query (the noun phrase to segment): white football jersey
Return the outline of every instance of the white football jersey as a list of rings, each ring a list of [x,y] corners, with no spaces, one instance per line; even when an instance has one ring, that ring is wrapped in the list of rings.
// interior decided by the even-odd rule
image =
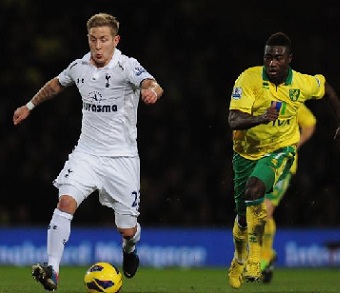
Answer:
[[[137,112],[140,95],[140,84],[145,79],[154,79],[154,77],[143,68],[137,60],[123,54],[116,48],[112,59],[108,65],[102,68],[97,68],[90,63],[90,53],[87,53],[82,59],[78,59],[73,62],[63,71],[57,76],[61,85],[66,87],[75,84],[78,88],[80,94],[82,98],[82,126],[80,136],[75,150],[99,156],[134,156],[138,155],[137,144]]]

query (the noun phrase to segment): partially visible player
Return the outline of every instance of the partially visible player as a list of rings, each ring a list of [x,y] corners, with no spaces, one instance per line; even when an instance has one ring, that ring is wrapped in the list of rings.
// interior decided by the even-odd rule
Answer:
[[[273,274],[274,264],[276,260],[276,252],[273,248],[273,246],[276,230],[276,223],[273,215],[276,208],[285,194],[290,184],[291,178],[296,174],[298,162],[297,153],[294,162],[290,170],[274,187],[273,192],[265,194],[265,202],[267,210],[267,219],[264,232],[261,256],[261,260],[262,280],[265,284],[271,282]],[[300,139],[297,146],[297,150],[307,141],[311,138],[315,131],[316,125],[316,118],[310,109],[309,110],[305,104],[299,108],[297,116],[300,133]]]

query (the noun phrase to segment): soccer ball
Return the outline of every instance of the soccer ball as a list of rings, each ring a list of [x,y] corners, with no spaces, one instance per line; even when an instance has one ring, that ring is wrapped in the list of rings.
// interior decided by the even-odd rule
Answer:
[[[122,276],[119,270],[114,266],[109,263],[105,262],[99,262],[92,265],[87,271],[84,278],[85,285],[88,293],[95,293],[99,292],[106,293],[118,293],[122,287]]]

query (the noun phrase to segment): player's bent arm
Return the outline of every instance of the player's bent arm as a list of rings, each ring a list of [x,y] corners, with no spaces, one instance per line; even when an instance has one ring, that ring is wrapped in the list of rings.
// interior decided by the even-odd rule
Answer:
[[[142,81],[141,86],[141,97],[143,101],[147,104],[152,104],[156,102],[163,94],[164,90],[162,88],[155,80],[151,79],[146,79]]]
[[[232,130],[243,130],[251,128],[261,124],[266,124],[277,119],[279,114],[275,108],[275,106],[270,106],[272,107],[268,108],[264,114],[256,116],[237,110],[231,110],[229,111],[228,122]]]
[[[338,125],[340,125],[340,100],[338,96],[333,87],[326,82],[325,85],[325,94],[327,97],[330,103],[336,117]]]
[[[229,110],[228,122],[232,130],[243,130],[248,129],[263,123],[263,115],[258,116],[254,116],[248,113],[243,112],[238,110]]]
[[[35,107],[45,101],[51,99],[60,93],[64,88],[60,83],[57,77],[54,77],[45,84],[34,96],[31,100],[30,102],[33,103],[34,107]]]
[[[325,95],[327,95],[327,97],[334,113],[335,114],[338,125],[338,127],[335,134],[334,139],[340,139],[340,101],[338,96],[334,89],[331,85],[326,82],[325,85]]]

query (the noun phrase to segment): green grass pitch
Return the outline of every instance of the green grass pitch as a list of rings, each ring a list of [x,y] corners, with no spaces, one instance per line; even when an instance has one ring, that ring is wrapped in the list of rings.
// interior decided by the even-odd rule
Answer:
[[[210,293],[235,292],[246,293],[283,293],[287,292],[300,293],[340,293],[340,268],[328,269],[275,269],[273,280],[271,284],[253,283],[244,283],[240,289],[231,289],[228,284],[226,269],[218,268],[176,269],[177,268],[165,269],[159,269],[145,268],[141,267],[136,276],[132,279],[123,279],[123,287],[120,293],[191,293],[195,292]],[[45,292],[40,284],[32,279],[29,267],[0,266],[0,293],[34,293]],[[87,269],[86,267],[62,267],[60,277],[59,287],[57,293],[86,293],[83,277]]]

